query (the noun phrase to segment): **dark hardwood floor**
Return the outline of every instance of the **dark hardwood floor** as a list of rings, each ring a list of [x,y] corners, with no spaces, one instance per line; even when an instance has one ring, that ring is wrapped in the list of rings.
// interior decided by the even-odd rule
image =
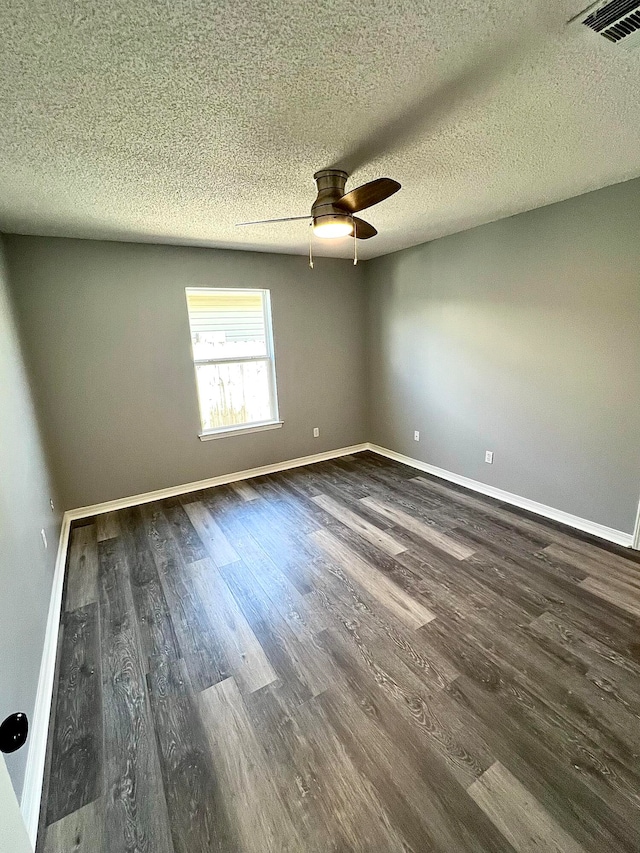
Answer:
[[[373,851],[613,853],[640,849],[640,564],[635,556],[367,453],[103,515],[74,526],[70,547],[41,851],[48,853],[200,853],[204,851]]]

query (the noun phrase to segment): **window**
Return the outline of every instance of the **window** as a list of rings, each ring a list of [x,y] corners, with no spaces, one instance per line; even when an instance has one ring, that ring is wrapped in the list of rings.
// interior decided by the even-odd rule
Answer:
[[[186,292],[202,430],[201,439],[213,438],[233,432],[249,431],[274,428],[281,425],[278,416],[269,290],[187,288]]]

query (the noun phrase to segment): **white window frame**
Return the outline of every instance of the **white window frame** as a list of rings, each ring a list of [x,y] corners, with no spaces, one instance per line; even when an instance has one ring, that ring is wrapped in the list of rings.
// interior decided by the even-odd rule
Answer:
[[[270,290],[255,288],[233,288],[185,287],[194,373],[196,395],[200,420],[199,438],[203,441],[225,437],[231,435],[245,434],[280,428],[284,422],[279,418],[279,414],[271,306]],[[254,356],[201,359],[196,359],[194,354],[188,303],[188,294],[201,294],[207,292],[219,294],[258,293],[262,294],[262,303],[265,332],[266,354]],[[197,374],[199,365],[240,363],[253,361],[268,362],[270,366],[268,372],[269,390],[272,412],[272,418],[266,421],[238,424],[207,430],[203,429],[203,422]]]

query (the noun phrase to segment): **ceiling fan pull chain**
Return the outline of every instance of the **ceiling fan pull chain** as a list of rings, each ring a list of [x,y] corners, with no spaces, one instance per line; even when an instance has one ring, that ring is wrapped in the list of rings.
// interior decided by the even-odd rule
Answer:
[[[353,230],[354,246],[354,266],[358,264],[357,247],[356,224],[355,219],[352,215]]]
[[[313,220],[309,224],[309,265],[312,270],[314,267],[312,251],[312,246],[313,224]]]

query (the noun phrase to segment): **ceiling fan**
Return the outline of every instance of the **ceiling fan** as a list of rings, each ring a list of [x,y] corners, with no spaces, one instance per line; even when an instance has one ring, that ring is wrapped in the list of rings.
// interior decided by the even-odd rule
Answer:
[[[345,186],[348,176],[347,172],[337,169],[326,169],[315,172],[314,177],[318,191],[309,216],[290,217],[252,222],[237,223],[244,226],[300,220],[312,220],[312,229],[315,236],[323,238],[334,238],[350,236],[359,239],[368,239],[375,236],[378,232],[372,225],[353,215],[388,198],[401,188],[401,184],[389,178],[381,178],[368,182],[345,194]]]

